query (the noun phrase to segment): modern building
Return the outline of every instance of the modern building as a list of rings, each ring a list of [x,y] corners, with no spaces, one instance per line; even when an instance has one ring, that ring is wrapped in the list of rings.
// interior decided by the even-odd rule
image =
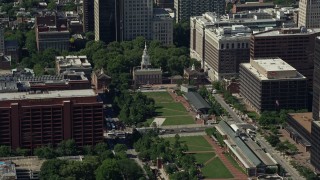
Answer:
[[[114,41],[119,41],[120,36],[119,31],[120,33],[120,23],[119,18],[120,8],[119,10],[120,5],[120,1],[116,0],[94,0],[94,24],[95,40],[98,41],[102,41],[106,43],[107,44]]]
[[[5,51],[5,42],[4,31],[5,31],[4,27],[0,26],[0,53],[4,53]]]
[[[166,45],[172,45],[173,43],[173,25],[174,21],[172,17],[171,19],[169,12],[168,12],[164,9],[158,8],[154,8],[153,11],[152,31],[152,40],[157,40],[163,44]]]
[[[274,8],[275,6],[272,2],[270,3],[253,2],[247,2],[245,3],[237,3],[233,4],[232,13],[236,13],[244,11],[251,11],[267,8]]]
[[[312,107],[313,119],[317,121],[320,120],[319,118],[320,110],[319,108],[320,104],[320,36],[315,39],[315,50],[314,55],[315,57],[314,62],[313,81],[313,96]]]
[[[147,45],[145,45],[145,49],[144,49],[142,57],[141,65],[140,67],[136,67],[133,71],[133,76],[134,84],[137,86],[149,84],[162,84],[162,72],[161,68],[152,68],[149,55],[148,54]]]
[[[310,153],[310,160],[311,164],[315,167],[316,170],[320,170],[320,136],[320,121],[313,121],[311,127],[311,141],[312,147]]]
[[[62,51],[69,51],[70,33],[67,28],[67,19],[62,19],[55,15],[45,15],[43,16],[37,16],[35,25],[36,39],[37,47],[38,51],[43,51],[47,49],[54,49],[61,52]]]
[[[87,56],[76,56],[71,55],[67,56],[56,56],[55,60],[56,64],[56,71],[57,75],[58,75],[68,70],[70,71],[83,72],[84,72],[86,77],[89,79],[91,78],[92,67],[87,58]]]
[[[225,1],[223,0],[174,0],[174,5],[176,20],[176,22],[180,22],[182,21],[189,20],[191,16],[199,16],[204,13],[207,12],[214,12],[219,15],[221,15],[225,14]]]
[[[152,32],[153,6],[153,0],[121,0],[120,9],[120,23],[121,21],[120,30],[120,37],[121,41],[133,40],[134,39],[139,36],[143,36],[147,39],[152,39]]]
[[[10,146],[13,150],[19,147],[32,149],[34,148],[49,144],[56,145],[63,140],[74,139],[78,146],[93,145],[102,141],[103,139],[103,106],[101,102],[97,102],[97,97],[93,90],[89,89],[84,90],[73,90],[38,92],[29,92],[3,93],[0,99],[0,120],[1,124],[0,129],[0,144],[3,145]]]
[[[320,28],[320,1],[318,0],[300,0],[299,3],[299,12],[298,27],[305,26],[303,27],[310,28]]]
[[[284,109],[289,109],[298,110],[307,108],[307,79],[294,68],[283,60],[279,58],[262,58],[260,59],[251,59],[249,63],[244,63],[240,65],[240,95],[244,98],[245,102],[251,106],[256,112],[270,111]]]
[[[208,73],[209,79],[216,81],[237,76],[239,72],[239,67],[240,63],[249,62],[250,58],[250,50],[249,48],[250,38],[252,31],[251,29],[242,25],[234,25],[230,27],[211,28],[205,29],[204,46],[205,49],[204,54],[204,60],[202,63],[204,68]],[[203,46],[198,46],[194,45],[196,52],[203,52]]]
[[[83,25],[84,23],[83,30],[85,32],[90,32],[88,31],[94,32],[95,21],[94,6],[94,0],[83,0]]]
[[[315,42],[316,36],[320,36],[320,29],[293,28],[281,28],[283,29],[271,30],[251,35],[250,50],[250,57],[253,59],[259,58],[278,57],[295,68],[299,72],[308,79],[308,84],[311,89],[312,85],[313,73],[315,56],[314,53]]]
[[[246,26],[253,31],[263,31],[267,28],[274,28],[279,27],[284,23],[282,16],[274,18],[272,14],[269,14],[269,11],[263,11],[259,12],[249,12],[238,14],[229,14],[220,16],[215,13],[209,12],[202,14],[202,16],[195,16],[190,18],[190,24],[191,28],[190,33],[190,56],[200,61],[204,65],[203,60],[204,62],[205,44],[206,30],[211,28],[215,29],[221,27],[228,27],[234,25],[241,25]]]
[[[155,5],[160,8],[169,8],[173,9],[174,7],[174,0],[154,0]]]

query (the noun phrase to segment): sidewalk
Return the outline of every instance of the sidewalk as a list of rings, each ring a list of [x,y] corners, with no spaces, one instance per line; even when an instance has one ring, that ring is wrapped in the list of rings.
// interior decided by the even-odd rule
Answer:
[[[212,140],[211,139],[210,137],[206,135],[207,136],[203,136],[208,142],[215,150],[216,155],[217,155],[226,167],[234,177],[234,178],[231,179],[238,180],[244,180],[248,179],[247,175],[246,175],[232,165],[230,161],[226,158],[224,154],[223,155],[224,150]]]

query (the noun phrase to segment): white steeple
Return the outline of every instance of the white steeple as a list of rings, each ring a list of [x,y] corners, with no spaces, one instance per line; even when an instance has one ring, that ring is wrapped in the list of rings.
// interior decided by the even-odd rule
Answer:
[[[147,45],[145,42],[145,48],[143,52],[141,64],[141,69],[147,68],[151,66],[150,59],[149,55],[148,54]]]
[[[195,66],[193,62],[193,66],[192,64],[191,70],[195,70]]]

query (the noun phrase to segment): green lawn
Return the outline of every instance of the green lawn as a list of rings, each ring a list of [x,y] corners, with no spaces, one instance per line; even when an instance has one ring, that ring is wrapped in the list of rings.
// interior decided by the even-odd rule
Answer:
[[[167,92],[147,92],[143,94],[147,95],[149,97],[154,99],[156,103],[171,102],[173,102],[173,100],[169,93]]]
[[[197,163],[203,164],[215,156],[215,153],[211,152],[213,153],[203,153],[193,154],[195,158]]]
[[[225,166],[222,162],[217,156],[215,159],[210,162],[202,168],[202,173],[205,177],[206,178],[217,178],[224,179],[233,178],[232,174],[230,172]]]
[[[230,161],[232,165],[245,174],[246,174],[245,170],[241,167],[240,166],[232,156],[228,153],[224,154],[226,158]]]
[[[186,143],[189,149],[189,151],[214,151],[209,143],[201,136],[186,136],[184,137],[180,137],[180,142],[182,143]],[[168,140],[172,143],[175,141],[175,138],[165,138]]]
[[[186,110],[184,106],[180,103],[174,101],[168,92],[149,92],[144,94],[151,98],[155,99],[156,109],[156,116],[147,120],[148,123],[151,124],[155,117],[161,117],[166,118],[166,119],[163,124],[164,126],[169,125],[177,125],[194,124],[195,122],[193,119]]]

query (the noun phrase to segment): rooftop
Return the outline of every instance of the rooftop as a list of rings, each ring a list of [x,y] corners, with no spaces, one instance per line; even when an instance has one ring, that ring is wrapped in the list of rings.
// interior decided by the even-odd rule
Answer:
[[[250,63],[243,63],[240,65],[249,71],[260,80],[270,80],[291,79],[306,79],[306,77],[305,77],[301,74],[294,68],[281,59],[279,58],[261,58],[253,60],[251,58]]]
[[[201,96],[199,93],[195,92],[188,92],[186,95],[187,98],[191,103],[197,110],[210,109],[211,107]]]
[[[267,3],[253,2],[248,2],[250,3],[241,4],[239,3],[235,4],[237,8],[238,7],[265,7],[274,6],[274,4],[272,3]]]
[[[56,56],[56,62],[59,64],[60,68],[76,67],[91,68],[91,64],[89,62],[87,58],[87,56],[76,56],[71,55],[67,56]]]
[[[50,91],[43,93],[37,93],[21,92],[7,93],[3,93],[1,94],[0,101],[11,100],[15,100],[34,99],[49,99],[60,98],[79,97],[89,97],[94,96],[96,95],[94,91],[91,89],[86,89],[82,90],[72,90],[54,91]]]
[[[320,33],[320,28],[309,29],[303,28],[283,28],[281,29],[275,29],[267,31],[261,32],[254,34],[255,37],[273,36],[284,36],[301,35],[307,35],[316,33]]]
[[[297,122],[305,129],[309,132],[311,132],[311,125],[313,120],[312,119],[312,113],[310,112],[306,112],[308,113],[290,113],[289,116]]]

